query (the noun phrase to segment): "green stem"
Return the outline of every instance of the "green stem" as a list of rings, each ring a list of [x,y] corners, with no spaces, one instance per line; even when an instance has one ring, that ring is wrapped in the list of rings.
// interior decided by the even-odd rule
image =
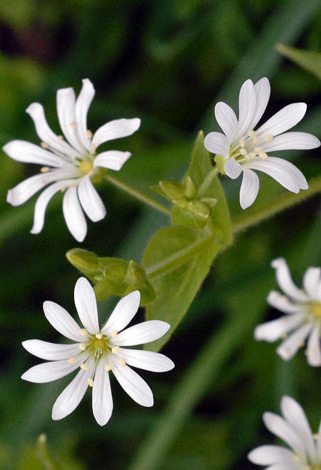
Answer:
[[[118,188],[134,197],[157,210],[170,216],[171,214],[171,210],[160,203],[151,198],[134,188],[123,182],[111,175],[108,174],[103,177],[108,181]]]
[[[206,392],[220,372],[224,364],[229,358],[231,353],[256,322],[265,306],[265,300],[262,296],[257,302],[257,306],[253,303],[250,314],[240,322],[239,315],[235,315],[224,323],[219,331],[215,330],[212,336],[185,373],[178,385],[173,388],[173,393],[165,410],[157,419],[153,427],[148,434],[128,470],[154,470],[163,467],[163,460],[167,453],[175,442],[175,439],[184,426],[193,410],[201,398]]]
[[[300,192],[299,194],[287,193],[276,199],[263,207],[255,207],[242,215],[234,219],[233,224],[233,229],[234,233],[239,232],[259,223],[264,220],[269,218],[292,206],[301,202],[316,194],[321,193],[321,177],[316,177],[309,182],[309,189]]]
[[[217,168],[218,167],[213,167],[212,169],[207,175],[199,188],[198,192],[198,196],[201,197],[202,197],[208,188],[211,184],[213,180],[218,175],[219,171]]]

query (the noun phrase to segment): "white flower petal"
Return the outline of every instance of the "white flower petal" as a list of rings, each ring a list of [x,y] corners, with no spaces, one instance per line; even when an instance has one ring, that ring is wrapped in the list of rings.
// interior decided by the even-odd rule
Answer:
[[[11,158],[17,161],[26,163],[30,163],[55,167],[62,167],[65,163],[64,159],[47,150],[46,150],[39,146],[29,142],[20,140],[14,140],[9,142],[3,146],[3,151]]]
[[[299,289],[297,287],[293,282],[290,273],[289,269],[284,258],[277,258],[271,262],[272,267],[276,269],[276,278],[279,285],[283,292],[291,298],[297,301],[301,302],[305,302],[308,300],[306,295]]]
[[[95,91],[93,85],[89,79],[82,79],[83,86],[78,96],[75,107],[75,115],[76,131],[79,143],[86,149],[91,153],[91,143],[89,138],[87,134],[87,116],[90,105],[95,94]]]
[[[113,170],[118,171],[120,170],[126,161],[130,158],[131,154],[130,152],[125,152],[113,150],[109,151],[103,152],[96,157],[94,161],[94,167],[102,167]]]
[[[248,168],[258,170],[263,172],[267,174],[274,179],[280,184],[287,189],[292,192],[297,193],[302,189],[308,189],[308,184],[305,177],[300,170],[291,163],[283,159],[274,157],[268,157],[267,159],[263,160],[256,158],[244,164],[242,168]]]
[[[248,454],[248,459],[253,463],[259,465],[269,465],[277,463],[289,462],[293,461],[294,454],[288,449],[280,446],[270,445],[264,445],[255,449]]]
[[[284,316],[278,319],[267,322],[257,326],[254,331],[254,338],[257,340],[264,340],[269,342],[273,342],[280,338],[285,334],[292,330],[300,324],[305,318],[304,314],[299,313],[291,315],[287,316]]]
[[[40,103],[33,103],[25,110],[31,117],[33,119],[36,131],[41,140],[45,143],[54,151],[63,156],[67,156],[67,159],[72,159],[77,157],[77,152],[64,141],[57,136],[51,129],[48,124],[46,119],[43,107]]]
[[[251,170],[245,169],[243,172],[243,177],[240,192],[240,204],[243,210],[252,205],[256,198],[258,193],[259,187],[259,179],[257,175]]]
[[[262,125],[257,131],[257,135],[260,137],[266,135],[271,135],[275,136],[284,132],[293,127],[302,120],[306,112],[307,106],[305,103],[294,103],[286,106],[278,112]]]
[[[63,377],[76,370],[83,361],[83,356],[75,357],[75,362],[71,363],[67,360],[56,361],[43,363],[35,366],[26,371],[21,377],[24,380],[35,383],[44,383],[53,381]]]
[[[100,332],[107,335],[111,335],[114,330],[118,332],[124,329],[130,322],[136,314],[138,310],[140,303],[140,291],[136,290],[127,295],[120,300],[111,314],[108,320]]]
[[[34,355],[39,358],[46,360],[61,360],[68,359],[75,356],[79,354],[80,350],[79,349],[78,344],[59,344],[33,339],[35,340],[29,340],[22,342],[23,347],[30,353]]]
[[[215,116],[218,123],[230,142],[234,138],[237,128],[238,123],[237,118],[234,112],[230,106],[223,102],[218,102],[215,107]]]
[[[303,326],[293,333],[277,348],[277,352],[284,360],[288,360],[292,358],[298,350],[303,344],[305,340],[312,328],[312,324],[308,324]]]
[[[128,365],[142,369],[155,372],[165,372],[171,370],[176,366],[174,364],[169,358],[162,354],[154,352],[142,350],[136,350],[120,348],[117,354],[126,361]]]
[[[270,97],[271,89],[269,81],[266,77],[261,78],[254,86],[255,91],[256,95],[256,108],[252,118],[251,129],[254,129],[257,124],[260,120],[265,111]]]
[[[50,301],[45,301],[43,305],[43,309],[46,317],[50,324],[60,333],[67,338],[77,342],[82,342],[84,338],[79,332],[81,328],[65,309],[58,304],[54,302]]]
[[[287,443],[294,451],[299,452],[303,452],[304,448],[300,437],[294,429],[281,417],[275,414],[270,412],[263,413],[263,420],[268,430]]]
[[[112,140],[129,136],[131,135],[139,129],[141,122],[140,118],[126,119],[123,118],[111,121],[105,124],[98,129],[95,133],[92,140],[92,144],[97,148],[103,143]]]
[[[168,323],[162,321],[156,320],[150,320],[143,323],[138,324],[126,329],[113,338],[113,344],[120,346],[131,346],[143,344],[151,342],[160,338],[169,330],[170,326]]]
[[[77,196],[77,192],[76,187],[69,187],[66,192],[63,199],[63,213],[65,220],[67,226],[70,232],[73,236],[78,242],[82,242],[86,236],[87,230],[87,224],[81,207]]]
[[[319,147],[320,143],[319,139],[311,134],[302,132],[289,132],[276,136],[271,142],[265,142],[261,144],[262,149],[267,153],[269,152],[281,150],[286,150],[313,149]]]
[[[92,367],[88,367],[90,369],[86,370],[81,369],[76,376],[58,397],[54,404],[52,411],[52,420],[59,420],[67,416],[73,412],[77,407],[82,399],[88,387],[88,380],[92,374]]]
[[[236,135],[235,139],[239,138],[247,134],[252,128],[253,117],[255,113],[256,109],[256,94],[254,86],[252,80],[246,80],[242,86],[239,95],[239,115],[237,135]]]
[[[228,139],[224,134],[216,132],[212,132],[208,134],[207,134],[204,140],[204,145],[207,150],[212,153],[215,154],[223,155],[227,157],[229,156],[229,151],[230,143]]]
[[[93,185],[88,174],[80,180],[78,187],[78,195],[80,203],[87,216],[94,222],[100,221],[104,218],[106,214],[106,210],[104,205],[101,199]]]
[[[92,407],[94,416],[97,422],[100,426],[104,426],[109,420],[112,414],[113,408],[113,402],[110,383],[109,374],[104,368],[105,363],[102,359],[98,363],[95,375],[93,390],[92,395]]]
[[[76,100],[75,93],[73,88],[64,88],[57,91],[56,101],[57,105],[57,111],[59,123],[62,131],[65,137],[72,147],[82,154],[83,151],[83,146],[79,143],[76,131],[75,114],[75,108]]]
[[[224,168],[227,176],[233,179],[236,179],[242,173],[243,169],[241,165],[237,162],[236,162],[234,158],[229,158],[225,163],[225,164]]]
[[[97,303],[95,294],[93,289],[91,285],[87,279],[82,277],[77,280],[74,291],[74,300],[77,311],[81,322],[87,331],[91,334],[97,334],[100,332],[98,318]]]
[[[64,180],[53,184],[46,188],[43,192],[38,198],[35,205],[33,226],[30,232],[34,234],[40,233],[44,225],[45,219],[45,215],[47,207],[51,199],[56,193],[64,188],[68,187],[69,184],[73,184],[74,180]]]
[[[316,456],[315,448],[312,434],[310,426],[306,417],[305,413],[300,405],[292,398],[288,396],[283,396],[281,402],[281,410],[284,417],[290,425],[294,426],[293,427],[301,438],[308,453],[312,460],[315,460]]]
[[[142,406],[149,407],[153,406],[154,403],[152,391],[145,381],[134,371],[125,365],[120,365],[112,358],[112,370],[117,380],[126,393],[131,397],[134,401]]]
[[[321,361],[320,338],[320,324],[319,324],[315,326],[310,334],[309,338],[307,342],[307,348],[306,350],[307,360],[310,366],[317,367],[321,366]]]
[[[268,296],[267,298],[267,302],[273,307],[285,313],[295,313],[302,312],[302,307],[301,305],[296,303],[292,303],[286,296],[276,291],[271,291]]]
[[[8,191],[7,196],[7,202],[14,206],[18,206],[24,203],[29,199],[36,193],[45,186],[49,183],[48,178],[42,174],[38,174],[28,178],[20,183],[10,190]]]
[[[317,299],[318,297],[318,291],[321,279],[320,280],[321,274],[321,268],[315,267],[311,267],[306,270],[303,280],[303,285],[306,292],[308,296],[312,299]]]

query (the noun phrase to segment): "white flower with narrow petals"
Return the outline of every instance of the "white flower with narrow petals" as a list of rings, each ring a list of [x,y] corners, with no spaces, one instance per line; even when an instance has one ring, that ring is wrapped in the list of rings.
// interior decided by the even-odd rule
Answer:
[[[269,175],[288,190],[297,193],[302,189],[307,189],[308,185],[304,175],[291,163],[283,159],[270,156],[271,152],[282,150],[312,149],[320,146],[320,140],[308,133],[300,132],[285,132],[302,120],[306,112],[307,107],[305,103],[294,103],[287,106],[282,109],[256,130],[254,130],[263,115],[270,97],[270,86],[268,78],[262,78],[254,85],[251,80],[247,80],[241,88],[239,96],[239,120],[233,110],[224,102],[217,103],[215,107],[215,117],[224,134],[217,132],[210,132],[205,139],[205,146],[208,151],[224,157],[224,171],[230,178],[235,179],[243,173],[240,195],[240,205],[244,209],[252,205],[257,196],[259,188],[259,178],[253,170],[261,171]]]
[[[94,223],[104,218],[106,214],[106,209],[91,181],[91,177],[97,173],[99,167],[119,171],[131,155],[129,152],[110,150],[97,154],[97,149],[101,144],[116,139],[132,135],[140,127],[140,119],[118,119],[107,123],[100,127],[93,135],[87,128],[87,115],[90,105],[95,93],[94,87],[89,79],[84,79],[82,88],[77,100],[73,88],[58,89],[57,94],[57,112],[60,126],[64,136],[58,136],[50,128],[46,120],[43,106],[39,103],[32,103],[26,111],[34,121],[36,131],[42,142],[41,147],[29,142],[18,140],[11,141],[2,148],[12,159],[22,162],[42,165],[40,173],[25,180],[9,191],[6,200],[15,207],[24,203],[45,186],[48,186],[38,198],[35,207],[33,226],[30,233],[37,234],[43,229],[46,209],[51,198],[59,191],[66,191],[63,198],[63,212],[67,227],[76,240],[80,242],[84,240],[87,230],[87,225],[84,212]]]
[[[267,429],[285,442],[291,449],[276,445],[264,445],[257,448],[250,452],[248,456],[249,460],[255,464],[264,466],[266,470],[321,470],[321,422],[320,424],[318,434],[313,435],[304,411],[300,405],[292,397],[284,396],[281,401],[281,409],[283,417],[273,413],[269,412],[264,413],[263,420]]]
[[[288,266],[283,258],[278,258],[272,262],[272,266],[276,269],[276,276],[278,283],[284,294],[275,291],[271,291],[267,299],[268,303],[272,306],[287,314],[277,319],[260,325],[255,328],[254,335],[255,339],[273,342],[281,338],[285,338],[277,350],[278,354],[285,360],[291,359],[308,337],[306,353],[309,365],[314,366],[321,366],[320,334],[321,322],[321,268],[317,267],[309,267],[304,275],[303,282],[303,290],[299,289],[292,281]]]
[[[133,346],[151,342],[163,336],[171,326],[167,322],[155,320],[147,321],[125,329],[137,312],[140,302],[140,292],[135,291],[122,298],[103,327],[99,328],[97,305],[94,290],[85,278],[79,278],[75,286],[74,298],[77,311],[83,327],[79,326],[66,310],[56,303],[49,301],[44,302],[44,314],[53,327],[67,338],[75,342],[74,344],[56,344],[38,340],[27,340],[22,343],[25,349],[37,357],[50,361],[31,368],[22,375],[22,379],[37,383],[52,382],[78,369],[78,373],[58,397],[53,407],[52,416],[54,420],[62,419],[74,411],[79,404],[89,386],[93,387],[92,398],[92,406],[94,417],[99,425],[105,425],[111,417],[113,406],[109,375],[111,370],[120,385],[131,398],[140,405],[148,407],[153,406],[153,394],[146,382],[135,372],[129,366],[155,372],[164,372],[172,369],[174,365],[172,361],[162,354],[149,351],[124,348],[128,346]]]

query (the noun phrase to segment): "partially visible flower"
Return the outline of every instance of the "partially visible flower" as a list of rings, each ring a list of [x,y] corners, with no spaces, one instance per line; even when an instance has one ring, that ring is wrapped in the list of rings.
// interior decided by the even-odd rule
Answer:
[[[285,442],[290,448],[274,445],[264,445],[255,449],[248,454],[248,459],[255,464],[264,466],[266,470],[320,470],[321,466],[321,422],[320,424],[318,434],[313,435],[304,411],[300,405],[292,397],[284,396],[281,401],[281,409],[283,417],[270,412],[264,413],[263,420],[267,429]]]
[[[307,189],[308,185],[304,175],[291,163],[283,159],[270,156],[271,152],[282,150],[305,149],[312,149],[320,146],[320,141],[313,135],[301,132],[285,132],[302,120],[306,112],[307,107],[305,103],[293,103],[283,108],[255,131],[254,129],[260,120],[266,108],[270,95],[270,87],[269,80],[264,77],[255,84],[250,80],[245,81],[241,88],[239,96],[239,117],[238,120],[233,110],[224,102],[217,103],[215,107],[215,116],[217,121],[224,133],[212,132],[205,137],[205,146],[208,151],[224,157],[221,171],[225,172],[230,178],[235,179],[243,172],[243,178],[240,193],[240,205],[244,209],[252,205],[257,196],[259,188],[259,178],[252,170],[262,171],[270,176],[287,189],[297,194],[302,189]]]
[[[3,149],[10,157],[17,161],[42,165],[40,173],[27,179],[9,191],[6,200],[15,207],[24,203],[41,189],[48,185],[36,202],[34,216],[34,221],[31,233],[39,233],[43,228],[46,209],[49,202],[53,195],[59,191],[66,191],[63,200],[63,212],[67,227],[76,240],[80,242],[84,240],[87,230],[87,225],[84,212],[94,223],[104,218],[106,214],[105,207],[90,179],[100,167],[116,171],[120,170],[131,154],[127,152],[111,150],[97,154],[97,149],[102,143],[131,135],[140,127],[140,119],[120,119],[108,122],[102,126],[92,135],[91,131],[87,130],[87,113],[95,93],[94,87],[89,79],[84,79],[82,88],[77,100],[73,88],[58,89],[57,94],[57,111],[59,122],[63,135],[57,136],[50,128],[46,120],[43,107],[40,103],[33,103],[25,110],[33,119],[37,133],[41,140],[41,147],[25,141],[13,140],[6,144]]]
[[[276,276],[279,286],[283,290],[284,295],[276,291],[271,291],[267,299],[269,304],[286,314],[278,319],[262,324],[256,327],[254,333],[255,339],[273,342],[281,338],[285,339],[277,349],[278,354],[285,360],[291,359],[302,345],[308,336],[306,354],[309,365],[314,366],[321,366],[320,336],[321,320],[321,268],[317,267],[309,267],[305,273],[303,279],[303,290],[299,289],[292,281],[288,266],[282,257],[272,261],[272,265],[276,270]]]
[[[128,366],[156,372],[164,372],[172,369],[174,365],[170,359],[159,353],[141,350],[123,348],[151,342],[160,338],[168,331],[170,325],[164,321],[150,320],[125,329],[137,312],[140,302],[140,291],[134,291],[121,299],[103,327],[99,328],[97,305],[94,290],[85,278],[79,278],[75,286],[74,297],[76,309],[83,328],[59,305],[50,301],[44,302],[44,312],[47,319],[56,330],[75,343],[73,344],[56,344],[38,340],[29,340],[22,343],[25,349],[39,358],[51,361],[32,367],[22,375],[22,379],[37,383],[51,382],[79,369],[77,374],[59,396],[54,404],[52,414],[54,420],[62,419],[74,411],[79,404],[89,386],[93,387],[92,406],[94,417],[99,425],[105,425],[111,417],[113,406],[109,375],[112,371],[120,385],[131,398],[140,405],[148,407],[153,406],[153,394],[146,382]]]

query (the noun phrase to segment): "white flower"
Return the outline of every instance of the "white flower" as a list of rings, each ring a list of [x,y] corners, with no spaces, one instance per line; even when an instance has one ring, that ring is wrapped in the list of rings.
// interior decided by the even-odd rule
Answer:
[[[77,100],[73,88],[58,89],[57,94],[57,112],[60,126],[64,136],[57,136],[50,128],[46,120],[43,107],[40,103],[32,103],[26,111],[34,121],[36,131],[42,142],[40,146],[21,140],[12,140],[2,148],[10,157],[17,161],[42,165],[40,173],[27,179],[9,191],[7,197],[7,201],[14,206],[19,206],[25,202],[41,189],[49,185],[42,193],[36,202],[34,216],[34,221],[31,233],[38,233],[43,229],[46,208],[52,196],[60,190],[65,192],[63,200],[63,212],[67,227],[76,240],[80,242],[84,240],[87,230],[87,225],[84,212],[94,223],[104,218],[106,214],[105,206],[91,182],[91,176],[95,174],[100,167],[118,171],[132,154],[126,152],[111,150],[97,154],[96,150],[103,143],[133,134],[140,127],[140,119],[120,119],[109,122],[100,127],[93,135],[87,128],[87,113],[95,92],[94,88],[89,79],[84,79],[82,88]]]
[[[308,362],[311,366],[321,366],[320,338],[321,316],[321,268],[317,267],[309,267],[304,275],[303,282],[304,290],[297,288],[291,278],[288,266],[282,257],[272,261],[272,265],[276,270],[276,276],[278,283],[285,295],[275,291],[271,291],[267,299],[268,303],[286,314],[278,319],[263,324],[256,327],[254,333],[255,339],[273,342],[281,338],[286,338],[277,349],[278,354],[285,360],[291,359],[300,347],[304,345],[304,342],[308,336],[306,353]]]
[[[291,449],[274,445],[264,445],[257,448],[249,453],[248,458],[252,463],[265,466],[265,470],[321,470],[321,422],[319,427],[319,431],[317,435],[312,435],[311,429],[305,414],[301,406],[292,397],[284,396],[281,401],[281,409],[283,417],[270,412],[264,413],[263,420],[267,429],[285,442]]]
[[[270,95],[270,86],[268,78],[262,78],[254,85],[251,80],[247,80],[241,88],[239,96],[239,120],[233,110],[224,102],[217,103],[215,107],[215,116],[217,121],[224,133],[212,132],[205,137],[205,146],[208,151],[225,157],[224,162],[224,170],[229,178],[236,179],[243,171],[243,178],[240,193],[240,205],[244,209],[250,206],[256,199],[259,188],[259,177],[251,170],[259,170],[269,175],[288,190],[297,193],[302,189],[307,189],[308,185],[304,175],[291,163],[283,159],[269,156],[270,152],[281,150],[306,149],[312,149],[320,146],[320,141],[313,135],[301,132],[284,132],[296,125],[304,117],[307,107],[305,103],[293,103],[283,108],[255,131],[254,129],[260,120],[266,108]]]
[[[133,346],[151,342],[163,336],[171,326],[164,321],[152,320],[124,329],[134,317],[138,309],[140,301],[140,291],[134,291],[120,300],[103,328],[99,328],[97,306],[94,290],[85,278],[79,278],[75,286],[74,299],[79,318],[84,328],[81,328],[65,309],[51,301],[44,302],[44,312],[47,319],[56,330],[75,343],[71,344],[56,344],[38,340],[29,340],[22,343],[25,349],[39,358],[51,361],[32,367],[22,375],[22,379],[37,383],[52,382],[78,369],[78,373],[57,399],[53,406],[52,417],[55,421],[61,419],[73,412],[82,399],[89,385],[93,387],[92,400],[93,414],[98,424],[105,425],[111,417],[113,406],[109,375],[109,371],[112,371],[120,385],[130,397],[140,405],[148,407],[153,406],[153,394],[146,382],[128,366],[156,372],[168,371],[174,367],[173,362],[165,356],[155,352],[133,349],[125,349],[124,346]]]

